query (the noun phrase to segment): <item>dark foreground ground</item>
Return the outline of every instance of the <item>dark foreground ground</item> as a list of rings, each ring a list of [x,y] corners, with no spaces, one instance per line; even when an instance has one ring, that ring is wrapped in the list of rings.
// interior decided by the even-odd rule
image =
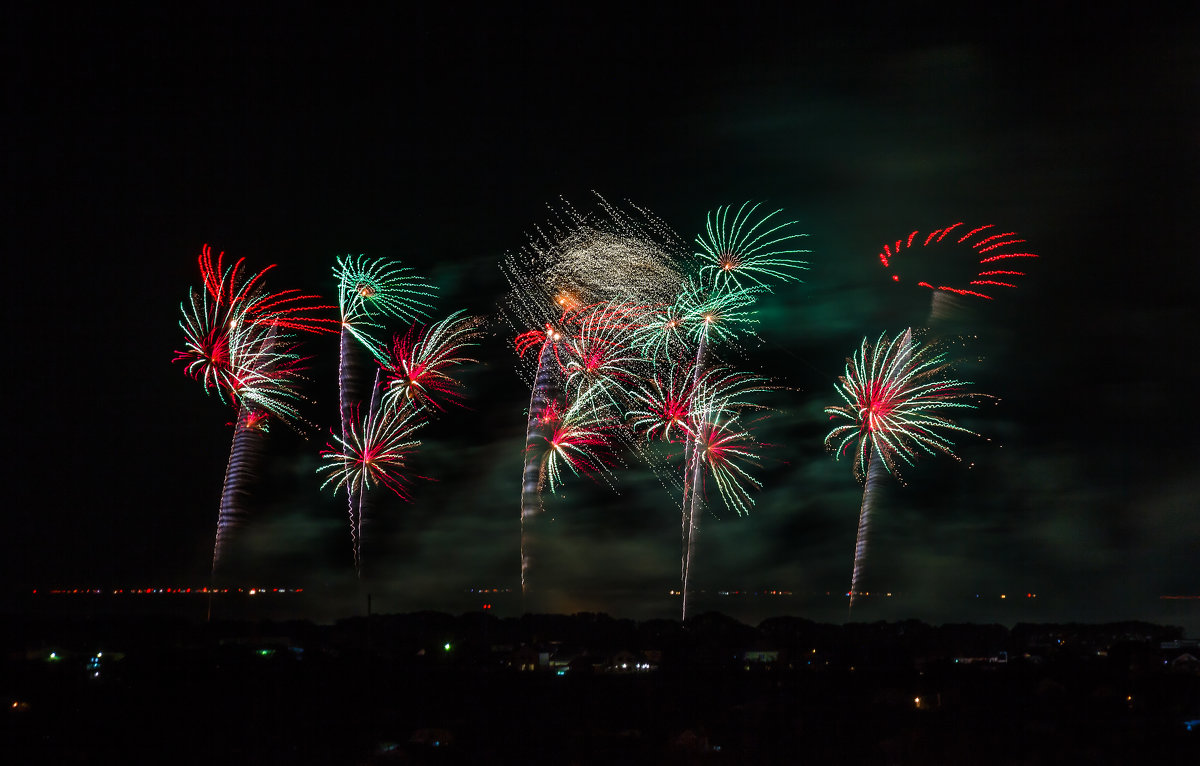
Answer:
[[[1138,623],[1107,625],[929,626],[915,621],[837,626],[779,617],[753,628],[713,613],[681,625],[668,620],[634,623],[601,615],[533,616],[510,620],[426,613],[347,620],[328,627],[299,622],[194,624],[171,618],[6,619],[0,693],[5,709],[0,745],[3,763],[320,764],[688,764],[1058,764],[1193,763],[1200,754],[1200,650],[1180,630]]]

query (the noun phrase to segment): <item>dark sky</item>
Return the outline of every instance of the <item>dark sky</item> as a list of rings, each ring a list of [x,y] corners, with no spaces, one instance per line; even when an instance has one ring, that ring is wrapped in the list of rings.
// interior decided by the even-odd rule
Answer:
[[[931,458],[886,488],[879,501],[864,586],[896,597],[864,604],[861,619],[916,617],[929,621],[1152,618],[1200,628],[1196,607],[1160,595],[1200,595],[1193,359],[1200,60],[1195,12],[1044,16],[1038,3],[1010,3],[991,14],[918,3],[903,11],[777,13],[751,7],[716,15],[626,14],[607,5],[510,16],[493,9],[404,10],[381,15],[154,10],[138,16],[17,10],[3,25],[3,163],[8,274],[3,582],[12,587],[205,583],[232,415],[172,364],[180,302],[198,279],[194,258],[204,242],[260,268],[276,262],[270,284],[333,294],[332,259],[347,252],[399,258],[440,285],[442,314],[458,307],[492,315],[506,288],[497,263],[566,199],[586,209],[594,192],[650,208],[690,242],[715,206],[755,199],[785,210],[809,236],[811,271],[761,302],[761,342],[745,359],[791,389],[774,394],[758,503],[750,517],[706,518],[695,574],[699,589],[790,589],[792,600],[705,597],[700,604],[752,620],[780,612],[842,620],[850,564],[861,487],[822,446],[835,378],[861,337],[925,321],[928,292],[890,282],[875,257],[884,241],[962,221],[1018,230],[1041,256],[1018,291],[968,313],[965,329],[976,336],[964,374],[1001,400],[962,421],[993,440],[964,440],[964,464]],[[497,322],[467,377],[470,408],[427,427],[417,469],[426,476],[409,505],[382,498],[367,544],[372,589],[385,609],[462,608],[465,587],[517,587],[518,501],[526,391],[516,373],[511,330]],[[622,470],[618,494],[577,479],[547,505],[557,530],[541,561],[553,609],[674,616],[678,511],[652,476]],[[254,515],[237,533],[231,569],[247,582],[302,586],[337,597],[355,591],[347,523],[339,500],[319,493],[315,457],[336,414],[336,343],[314,341],[309,442],[276,427],[253,499]]]

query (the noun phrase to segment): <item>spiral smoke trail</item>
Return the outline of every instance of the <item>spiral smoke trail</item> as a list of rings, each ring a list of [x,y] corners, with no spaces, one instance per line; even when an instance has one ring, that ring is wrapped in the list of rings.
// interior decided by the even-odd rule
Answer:
[[[887,472],[882,459],[878,454],[878,450],[873,448],[869,460],[860,510],[856,540],[849,597],[849,610],[852,611],[855,599],[859,593],[860,579],[867,553],[867,545],[873,496],[875,492],[881,484]]]
[[[247,485],[253,475],[265,441],[265,413],[253,411],[244,404],[239,407],[220,500],[212,566],[214,573],[225,552],[230,532],[240,523],[244,514],[242,510],[242,499],[248,495]]]

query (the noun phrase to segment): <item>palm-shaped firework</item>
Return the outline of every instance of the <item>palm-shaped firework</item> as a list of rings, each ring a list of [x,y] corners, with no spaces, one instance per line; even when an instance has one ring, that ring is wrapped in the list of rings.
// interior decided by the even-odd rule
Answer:
[[[944,417],[944,411],[975,408],[968,399],[979,396],[965,391],[966,382],[944,376],[948,369],[946,355],[929,346],[916,346],[910,329],[890,341],[884,332],[873,345],[865,337],[835,387],[844,404],[825,408],[826,414],[841,421],[826,436],[826,445],[838,457],[853,453],[855,478],[864,481],[850,592],[851,609],[857,594],[865,556],[873,493],[886,474],[897,474],[898,460],[911,466],[922,451],[929,454],[943,453],[955,458],[950,437],[954,433],[975,434]]]
[[[611,479],[615,443],[630,438],[621,416],[626,384],[635,377],[635,370],[644,363],[641,356],[633,351],[630,341],[639,321],[641,308],[625,302],[602,302],[565,311],[558,323],[548,323],[546,330],[526,332],[516,338],[520,355],[539,348],[537,377],[531,394],[522,493],[522,573],[526,589],[531,556],[533,519],[541,512],[541,491],[548,486],[552,493],[563,481],[562,467],[568,467],[573,475],[583,474]]]
[[[322,455],[326,462],[317,471],[327,475],[323,488],[331,486],[334,492],[345,489],[350,500],[350,524],[356,570],[361,576],[363,563],[363,527],[370,490],[377,486],[387,487],[403,500],[408,500],[408,459],[421,443],[412,436],[427,423],[429,414],[442,411],[447,404],[461,404],[461,383],[451,375],[452,368],[475,360],[465,356],[465,350],[476,342],[482,334],[480,318],[456,312],[429,326],[411,326],[403,333],[394,336],[389,354],[379,361],[367,408],[353,404],[344,436],[334,434]]]
[[[704,262],[699,273],[717,286],[729,282],[737,289],[750,285],[768,289],[771,281],[786,282],[798,280],[797,271],[806,268],[807,264],[797,256],[811,252],[797,246],[803,236],[789,229],[796,222],[775,219],[782,209],[760,216],[754,215],[761,205],[745,202],[730,220],[731,205],[720,207],[707,218],[705,235],[696,237],[701,250],[695,254]]]
[[[608,476],[615,461],[613,450],[615,425],[612,411],[602,392],[596,388],[560,407],[556,402],[545,410],[543,417],[547,432],[539,483],[553,492],[562,485],[566,470],[572,475]]]
[[[215,256],[206,244],[198,259],[202,280],[202,289],[190,289],[188,299],[181,307],[185,347],[176,353],[175,361],[184,363],[186,373],[203,384],[205,390],[237,408],[234,434],[221,497],[213,560],[214,575],[221,560],[230,533],[244,514],[241,503],[271,415],[288,423],[298,419],[298,384],[304,360],[296,353],[295,332],[332,332],[337,320],[320,315],[332,307],[315,304],[317,297],[293,290],[270,294],[265,289],[262,276],[274,266],[258,272],[247,272],[243,258],[226,267],[221,253]]]

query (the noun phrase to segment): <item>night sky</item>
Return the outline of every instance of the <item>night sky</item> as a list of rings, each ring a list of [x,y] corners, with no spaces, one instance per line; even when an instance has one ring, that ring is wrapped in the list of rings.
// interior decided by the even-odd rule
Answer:
[[[460,307],[493,318],[507,288],[498,264],[567,201],[588,210],[596,194],[651,209],[690,243],[714,207],[753,199],[784,210],[808,236],[810,271],[761,301],[761,332],[740,363],[780,382],[762,429],[764,487],[750,516],[706,517],[695,569],[700,605],[754,621],[778,612],[843,621],[861,486],[822,446],[836,377],[862,337],[926,322],[929,291],[891,281],[876,257],[883,243],[960,221],[1018,231],[1041,256],[1017,290],[964,312],[962,330],[975,337],[960,372],[998,400],[959,421],[992,439],[962,439],[963,463],[929,457],[879,496],[863,586],[895,597],[865,600],[855,619],[919,618],[931,622],[1149,618],[1200,629],[1199,601],[1162,601],[1160,595],[1200,595],[1200,482],[1195,467],[1194,363],[1200,47],[1194,12],[1044,16],[1038,3],[1007,3],[993,15],[919,2],[905,12],[865,8],[844,16],[743,9],[712,15],[629,14],[607,5],[510,16],[495,10],[408,10],[368,16],[160,9],[138,16],[14,11],[2,26],[4,103],[1,121],[8,276],[3,584],[15,590],[56,585],[114,587],[205,584],[233,414],[174,365],[180,303],[198,280],[195,258],[204,242],[270,272],[272,288],[299,287],[334,298],[333,257],[349,253],[398,258],[440,286],[439,316]],[[471,608],[465,588],[518,588],[518,502],[527,391],[517,373],[511,328],[496,320],[466,379],[469,406],[428,426],[414,471],[438,480],[417,482],[411,505],[381,495],[365,547],[370,589],[383,610]],[[621,470],[617,493],[578,478],[546,505],[555,530],[539,561],[548,609],[604,611],[626,617],[677,616],[678,507],[647,471]],[[360,609],[343,500],[318,490],[317,455],[336,416],[336,339],[313,340],[308,440],[276,426],[250,503],[255,512],[233,540],[230,580],[302,588],[324,595],[319,618]],[[713,590],[789,589],[791,599],[717,597]]]

